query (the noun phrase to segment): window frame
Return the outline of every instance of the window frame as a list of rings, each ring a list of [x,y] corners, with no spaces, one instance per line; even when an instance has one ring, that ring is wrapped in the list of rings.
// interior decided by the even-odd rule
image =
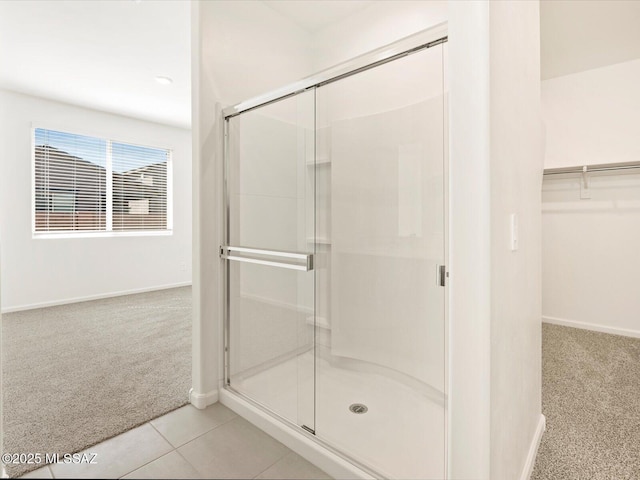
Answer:
[[[73,128],[58,128],[32,122],[30,131],[31,165],[30,189],[31,195],[31,235],[33,240],[44,239],[102,238],[107,237],[136,237],[173,236],[173,217],[173,157],[174,149],[169,146],[156,144],[152,145],[110,136]],[[111,171],[112,164],[111,149],[112,143],[119,143],[147,148],[167,150],[166,183],[166,229],[160,230],[128,230],[124,231],[104,230],[84,230],[51,232],[53,231],[36,231],[36,144],[35,135],[37,129],[54,131],[71,135],[80,135],[99,139],[107,142],[107,160],[106,165],[107,171],[106,180],[107,190],[106,194],[107,200],[106,228],[112,226],[113,200],[113,185]]]

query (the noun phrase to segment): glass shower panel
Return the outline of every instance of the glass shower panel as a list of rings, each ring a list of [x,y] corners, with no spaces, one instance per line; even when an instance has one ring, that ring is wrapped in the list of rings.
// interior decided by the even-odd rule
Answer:
[[[443,49],[439,45],[317,88],[317,163],[316,167],[317,197],[316,227],[318,240],[316,280],[317,316],[316,435],[387,478],[445,478],[445,290],[440,284],[438,273],[445,257]]]
[[[227,167],[228,245],[232,247],[227,251],[228,293],[228,379],[230,387],[292,422],[314,430],[315,359],[314,346],[315,299],[314,280],[310,254],[314,254],[315,171],[313,167],[315,143],[315,94],[312,90],[229,118],[227,138]]]

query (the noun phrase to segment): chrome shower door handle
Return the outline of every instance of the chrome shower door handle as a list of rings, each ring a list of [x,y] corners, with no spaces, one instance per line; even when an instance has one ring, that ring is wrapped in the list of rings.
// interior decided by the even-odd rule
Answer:
[[[289,269],[301,271],[311,271],[314,267],[314,255],[309,253],[290,252],[277,250],[269,250],[235,246],[220,246],[220,257],[225,260],[243,262]],[[299,262],[293,262],[279,261],[272,258],[263,258],[265,257],[272,257],[296,260]],[[233,252],[237,253],[235,256]]]
[[[446,270],[446,266],[444,265],[438,265],[437,267],[438,277],[438,285],[442,287],[446,287],[446,278],[448,277],[448,273]]]

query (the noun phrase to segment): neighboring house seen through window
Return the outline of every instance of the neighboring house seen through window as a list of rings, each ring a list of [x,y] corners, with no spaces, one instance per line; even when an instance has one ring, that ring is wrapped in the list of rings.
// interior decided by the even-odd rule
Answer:
[[[171,230],[170,211],[170,194],[171,150],[142,146],[75,134],[37,128],[34,131],[34,195],[34,234],[98,232],[146,232],[153,231],[166,232]]]

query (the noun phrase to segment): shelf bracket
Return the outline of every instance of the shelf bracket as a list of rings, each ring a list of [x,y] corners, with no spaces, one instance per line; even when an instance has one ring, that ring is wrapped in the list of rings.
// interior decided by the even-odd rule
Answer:
[[[591,199],[591,193],[589,189],[588,167],[585,165],[582,169],[582,180],[580,186],[580,199]]]

